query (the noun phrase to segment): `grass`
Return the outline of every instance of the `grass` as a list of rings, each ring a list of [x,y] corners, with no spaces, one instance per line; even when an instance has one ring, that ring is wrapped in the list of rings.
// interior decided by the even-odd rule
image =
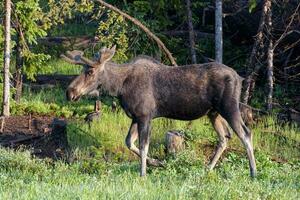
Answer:
[[[31,158],[29,152],[14,152],[10,150],[0,149],[1,156],[0,163],[0,196],[4,199],[142,199],[239,199],[243,198],[248,199],[299,199],[299,180],[300,176],[299,165],[285,164],[281,165],[271,162],[267,157],[261,156],[258,157],[258,164],[263,166],[260,170],[260,174],[257,179],[252,179],[248,176],[247,163],[246,159],[238,156],[229,156],[226,162],[223,162],[214,172],[207,172],[203,164],[197,162],[187,161],[186,154],[181,154],[174,160],[170,161],[165,169],[151,169],[147,178],[141,178],[137,176],[138,162],[108,163],[100,162],[97,171],[86,171],[84,162],[80,160],[70,164],[62,162],[49,163],[45,160],[40,160],[35,158]]]
[[[50,60],[45,67],[45,73],[43,74],[52,74],[54,73],[59,74],[72,75],[81,73],[82,69],[82,66],[70,64],[66,62],[61,59],[57,59],[59,60]]]
[[[229,150],[213,172],[206,171],[207,155],[207,144],[216,146],[217,140],[216,135],[209,123],[208,119],[204,118],[194,121],[190,128],[186,122],[161,119],[154,120],[152,127],[152,140],[150,152],[151,156],[166,160],[166,168],[148,168],[148,175],[145,179],[138,176],[139,163],[136,157],[126,149],[124,141],[130,121],[122,111],[113,113],[108,105],[104,105],[101,121],[93,122],[90,127],[84,123],[81,117],[77,117],[68,127],[68,138],[71,148],[71,153],[63,160],[55,161],[47,159],[42,160],[32,157],[28,151],[16,151],[0,148],[0,196],[4,199],[142,199],[242,199],[299,199],[300,193],[300,153],[299,148],[300,138],[299,129],[294,126],[280,126],[270,117],[265,119],[253,127],[255,152],[258,169],[258,177],[254,179],[249,178],[248,163],[244,150],[236,136],[230,141]],[[169,157],[165,155],[163,145],[165,132],[171,129],[182,129],[188,137],[186,149],[175,157]],[[43,101],[47,94],[34,95],[36,101]],[[65,101],[57,96],[57,103]],[[280,160],[285,162],[279,163],[271,160]],[[84,103],[91,103],[87,99]],[[77,103],[78,108],[82,105]]]
[[[22,150],[14,151],[10,149],[0,148],[0,199],[160,199],[300,199],[300,134],[299,127],[292,125],[281,125],[277,123],[275,116],[262,118],[259,123],[251,127],[254,137],[255,154],[258,168],[258,175],[256,179],[251,179],[249,175],[248,162],[244,149],[236,136],[229,142],[229,147],[214,171],[210,172],[206,171],[206,165],[217,143],[217,137],[207,118],[196,120],[189,127],[187,122],[163,119],[157,119],[153,121],[150,151],[150,156],[164,160],[166,164],[165,168],[158,168],[148,167],[148,175],[145,179],[138,176],[139,163],[137,157],[127,150],[124,141],[131,121],[121,110],[112,113],[110,107],[112,99],[107,97],[101,99],[103,104],[101,120],[92,123],[90,127],[83,122],[83,117],[93,109],[93,101],[85,98],[78,102],[72,103],[66,101],[63,88],[57,87],[52,89],[33,91],[26,89],[20,104],[12,103],[12,114],[19,115],[33,113],[41,115],[63,116],[72,119],[67,130],[70,152],[63,160],[39,159],[31,156],[29,150]],[[187,137],[187,148],[174,157],[166,155],[164,149],[164,135],[167,130],[182,130]],[[67,74],[80,72],[72,66],[67,66],[60,70],[55,61],[49,73],[56,71]]]

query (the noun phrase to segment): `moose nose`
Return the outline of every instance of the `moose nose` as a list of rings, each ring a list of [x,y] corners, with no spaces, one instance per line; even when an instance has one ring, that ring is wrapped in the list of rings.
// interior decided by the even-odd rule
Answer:
[[[68,101],[74,101],[76,97],[76,90],[73,88],[68,88],[66,92],[66,96]]]

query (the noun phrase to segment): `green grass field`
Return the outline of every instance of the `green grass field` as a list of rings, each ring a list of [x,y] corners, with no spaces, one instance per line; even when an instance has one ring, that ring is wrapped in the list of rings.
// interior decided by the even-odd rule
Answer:
[[[21,104],[12,103],[12,114],[19,115],[33,113],[42,115],[63,116],[72,119],[67,130],[70,152],[63,160],[39,159],[31,156],[29,150],[22,150],[14,151],[10,149],[0,148],[0,199],[300,199],[300,129],[294,125],[281,125],[276,122],[275,117],[262,118],[259,123],[250,128],[254,135],[254,145],[258,171],[258,176],[254,179],[250,178],[248,162],[244,148],[236,136],[230,141],[229,147],[215,169],[209,173],[206,169],[206,165],[217,142],[217,137],[209,122],[205,117],[195,121],[189,127],[187,122],[163,119],[157,119],[153,121],[150,151],[151,156],[165,161],[165,168],[148,167],[148,176],[144,178],[139,177],[139,165],[138,158],[128,151],[124,142],[131,120],[120,110],[114,113],[110,110],[111,98],[102,98],[103,105],[101,121],[91,123],[91,128],[83,122],[83,117],[93,109],[93,101],[86,99],[74,103],[66,102],[63,89],[57,88],[35,92],[25,89]],[[174,157],[166,155],[164,149],[164,136],[166,131],[175,129],[183,131],[187,137],[186,149]],[[71,67],[66,67],[67,71],[63,70],[59,73],[75,73],[80,71]]]

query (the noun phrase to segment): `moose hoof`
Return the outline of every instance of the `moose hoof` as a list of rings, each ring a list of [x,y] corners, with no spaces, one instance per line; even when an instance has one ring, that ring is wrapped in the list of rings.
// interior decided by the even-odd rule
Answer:
[[[157,167],[164,167],[164,163],[163,162],[156,159],[147,159],[147,163],[152,166]]]

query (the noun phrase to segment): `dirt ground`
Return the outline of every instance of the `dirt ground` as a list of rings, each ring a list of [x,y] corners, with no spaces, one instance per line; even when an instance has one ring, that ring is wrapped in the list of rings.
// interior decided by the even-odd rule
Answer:
[[[35,155],[39,157],[61,158],[67,148],[66,125],[66,121],[63,119],[58,119],[48,116],[12,116],[4,119],[0,119],[0,145],[6,147],[16,149],[23,148],[28,149]]]

